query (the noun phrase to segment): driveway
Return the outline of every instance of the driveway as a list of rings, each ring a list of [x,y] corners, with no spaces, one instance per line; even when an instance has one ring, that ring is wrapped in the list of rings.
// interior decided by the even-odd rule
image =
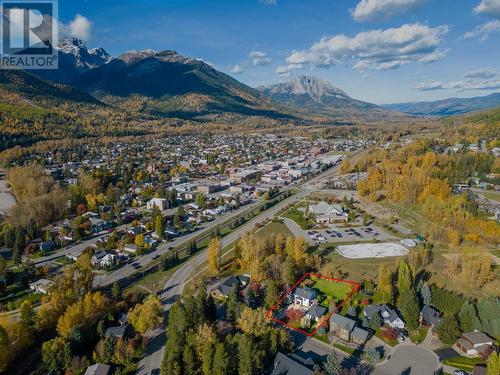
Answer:
[[[435,353],[425,348],[411,344],[402,344],[395,349],[390,359],[385,363],[374,368],[373,375],[432,375],[439,367],[438,359]]]

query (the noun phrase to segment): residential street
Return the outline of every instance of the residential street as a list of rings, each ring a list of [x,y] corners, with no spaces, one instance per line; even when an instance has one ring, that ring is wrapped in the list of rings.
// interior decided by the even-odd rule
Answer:
[[[197,267],[207,259],[207,250],[190,259],[179,268],[169,279],[160,293],[161,302],[163,302],[165,311],[168,311],[175,302],[181,295],[185,285],[190,279],[194,277]],[[267,219],[272,219],[274,215],[287,205],[298,201],[307,195],[312,191],[306,188],[320,180],[337,172],[338,166],[318,175],[301,186],[302,190],[298,193],[280,202],[235,230],[222,239],[222,248],[237,240],[242,234],[253,229],[256,223],[261,222]],[[151,333],[151,340],[146,351],[145,357],[140,361],[137,373],[139,375],[148,375],[155,372],[155,370],[160,369],[164,354],[164,345],[166,341],[166,337],[164,333],[164,326],[162,328]]]

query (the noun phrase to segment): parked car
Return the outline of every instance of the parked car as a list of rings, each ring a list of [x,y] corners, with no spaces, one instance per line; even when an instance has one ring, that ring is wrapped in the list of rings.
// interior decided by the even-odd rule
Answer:
[[[454,370],[453,373],[453,375],[469,375],[469,373],[463,370]]]

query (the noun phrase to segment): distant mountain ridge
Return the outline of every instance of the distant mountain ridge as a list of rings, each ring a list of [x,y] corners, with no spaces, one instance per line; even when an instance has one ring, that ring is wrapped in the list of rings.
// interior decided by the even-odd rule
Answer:
[[[240,82],[199,59],[186,57],[175,51],[167,50],[157,52],[152,50],[130,51],[114,58],[102,48],[89,49],[81,40],[74,38],[60,41],[56,47],[59,57],[59,69],[31,72],[49,81],[71,86],[89,94],[106,104],[159,116],[208,121],[233,117],[240,119],[252,117],[269,118],[280,122],[292,119],[304,124],[319,121],[327,123],[352,123],[360,120],[375,121],[404,118],[405,116],[379,107],[373,104],[351,98],[346,92],[334,86],[330,82],[311,76],[301,76],[293,78],[290,82],[260,87],[255,89]]]
[[[38,75],[43,78],[54,82],[69,85],[74,85],[80,75],[89,70],[103,65],[111,61],[113,58],[109,53],[102,48],[98,48],[88,49],[84,42],[76,37],[71,39],[63,39],[54,47],[58,54],[58,69],[52,70],[45,70],[31,71],[31,73]]]
[[[443,117],[463,114],[476,111],[498,107],[500,106],[500,93],[495,93],[490,95],[465,98],[452,98],[433,101],[412,102],[381,105],[381,107],[413,115],[422,116],[439,116]]]
[[[316,103],[321,103],[327,97],[343,98],[348,99],[350,98],[345,92],[338,88],[333,86],[330,82],[323,80],[313,76],[297,76],[287,83],[281,83],[274,85],[269,85],[257,87],[257,89],[267,96],[300,96],[304,95],[308,96]]]
[[[316,113],[325,116],[343,116],[353,118],[362,118],[366,120],[400,119],[404,116],[389,110],[381,108],[374,104],[358,100],[352,98],[344,91],[336,87],[329,82],[313,76],[298,76],[293,78],[288,82],[262,86],[257,87],[261,94],[277,102],[312,113]]]

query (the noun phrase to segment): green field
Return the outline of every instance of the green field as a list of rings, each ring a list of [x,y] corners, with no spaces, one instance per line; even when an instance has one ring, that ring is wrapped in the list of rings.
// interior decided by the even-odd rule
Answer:
[[[271,235],[276,235],[281,234],[284,238],[288,237],[293,236],[293,235],[284,223],[273,221],[267,224],[257,231],[256,232],[255,234],[257,238],[263,238],[267,237]]]
[[[338,300],[344,300],[349,294],[352,290],[352,285],[347,283],[340,282],[319,278],[312,287],[316,289],[327,296],[332,297]]]

